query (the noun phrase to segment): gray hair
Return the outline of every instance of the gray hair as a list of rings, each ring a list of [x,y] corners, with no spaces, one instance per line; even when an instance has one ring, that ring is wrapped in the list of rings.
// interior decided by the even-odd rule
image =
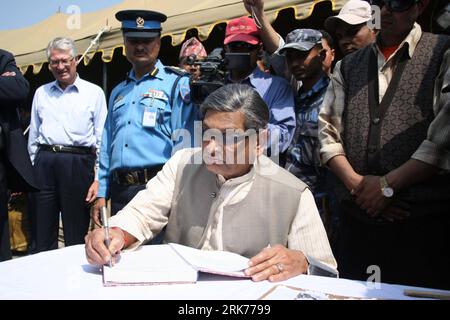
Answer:
[[[258,130],[266,128],[269,120],[269,109],[267,105],[257,92],[254,89],[247,85],[239,84],[228,84],[216,90],[210,94],[200,106],[200,113],[204,116],[208,110],[223,112],[234,112],[239,111],[245,116],[245,130],[253,129]]]
[[[70,53],[72,57],[76,57],[76,51],[75,44],[73,40],[69,38],[59,37],[58,37],[49,42],[49,43],[46,50],[47,59],[50,59],[51,54],[51,50],[64,50],[62,51],[70,50]]]

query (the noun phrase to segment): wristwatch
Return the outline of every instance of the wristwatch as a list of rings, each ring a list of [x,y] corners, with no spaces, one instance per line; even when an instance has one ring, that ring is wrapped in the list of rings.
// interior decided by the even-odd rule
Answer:
[[[387,181],[385,176],[383,176],[381,177],[380,178],[381,191],[383,195],[383,196],[387,198],[391,198],[394,194],[394,192],[393,188],[388,185]]]

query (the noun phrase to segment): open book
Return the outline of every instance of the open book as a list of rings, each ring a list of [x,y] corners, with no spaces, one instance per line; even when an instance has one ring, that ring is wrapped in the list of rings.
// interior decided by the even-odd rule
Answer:
[[[176,283],[196,283],[198,276],[198,272],[204,272],[236,277],[249,277],[244,274],[244,270],[248,267],[248,263],[249,259],[234,253],[223,251],[211,251],[201,250],[177,244],[171,243],[172,244],[154,245],[143,246],[135,251],[125,252],[121,254],[120,260],[113,267],[103,266],[103,282],[104,286],[159,284]]]

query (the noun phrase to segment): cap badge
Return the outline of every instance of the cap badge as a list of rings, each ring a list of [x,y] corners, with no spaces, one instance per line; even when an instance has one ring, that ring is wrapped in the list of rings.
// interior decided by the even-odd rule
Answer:
[[[136,20],[136,27],[139,28],[144,28],[145,21],[142,17],[138,17]]]

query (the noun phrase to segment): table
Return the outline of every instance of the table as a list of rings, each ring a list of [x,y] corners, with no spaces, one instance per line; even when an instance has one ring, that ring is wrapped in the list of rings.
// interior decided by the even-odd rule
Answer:
[[[246,279],[237,279],[205,274],[201,274],[196,284],[179,284],[144,286],[134,286],[104,287],[102,283],[102,275],[99,268],[88,264],[85,256],[84,245],[77,245],[19,258],[0,263],[0,300],[28,299],[33,300],[51,299],[60,300],[133,300],[140,299],[150,300],[154,299],[163,300],[256,300],[276,285],[267,281],[257,283]],[[305,275],[301,275],[283,282],[282,284],[339,295],[369,298],[398,299],[415,299],[403,295],[403,290],[408,288],[417,289],[413,287],[380,283],[378,288],[371,288],[366,282]]]

